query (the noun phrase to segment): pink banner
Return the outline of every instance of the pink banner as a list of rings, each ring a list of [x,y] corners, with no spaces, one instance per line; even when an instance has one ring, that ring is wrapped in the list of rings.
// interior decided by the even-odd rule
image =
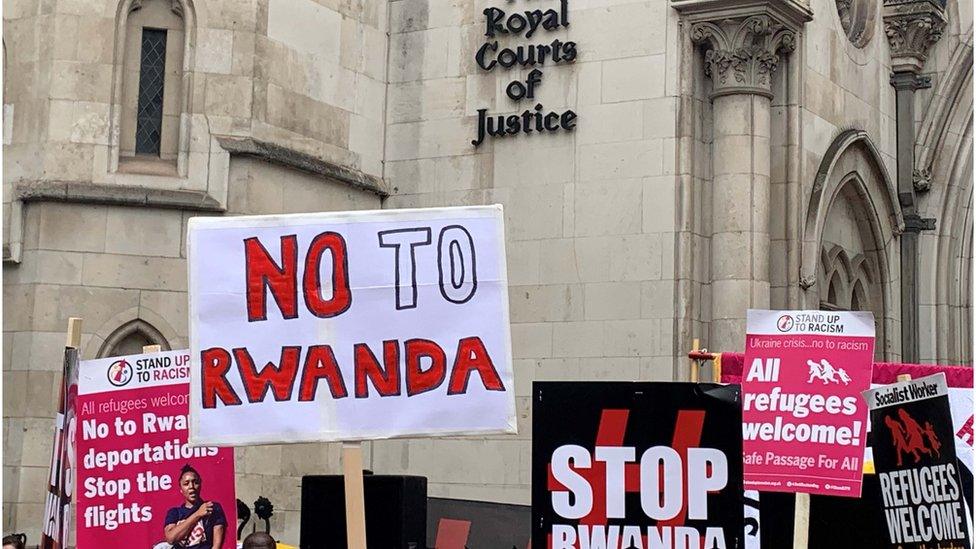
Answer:
[[[875,362],[873,366],[872,384],[888,384],[896,382],[898,374],[909,374],[914,379],[944,372],[949,388],[972,389],[974,382],[974,371],[972,365],[946,365]],[[724,352],[721,355],[721,383],[740,383],[745,354]]]
[[[72,461],[74,455],[71,443],[77,425],[76,418],[76,401],[78,390],[78,350],[68,346],[65,351],[58,413],[56,417],[54,446],[49,472],[48,489],[45,501],[44,515],[40,545],[41,549],[64,549],[71,527],[70,506],[73,494],[72,476],[76,463]]]
[[[189,447],[188,440],[189,355],[187,351],[175,351],[82,362],[78,400],[77,457],[78,470],[77,507],[77,547],[125,547],[149,549],[164,541],[195,549],[217,549],[216,541],[223,540],[218,547],[226,549],[236,548],[236,508],[233,448]],[[165,531],[170,526],[170,540]]]
[[[743,382],[744,477],[745,489],[860,497],[867,416],[867,407],[860,394],[870,387],[874,346],[874,321],[870,313],[807,311],[761,311],[749,310]]]

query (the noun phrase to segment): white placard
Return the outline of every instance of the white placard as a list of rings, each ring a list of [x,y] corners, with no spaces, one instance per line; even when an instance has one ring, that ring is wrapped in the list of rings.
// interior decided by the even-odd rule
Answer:
[[[80,362],[78,394],[83,395],[99,393],[126,391],[168,385],[188,383],[190,374],[190,358],[189,351],[184,349],[98,359],[84,361]]]
[[[495,206],[190,219],[188,233],[191,360],[191,440],[192,444],[230,445],[375,439],[405,436],[456,435],[516,432],[502,207]]]

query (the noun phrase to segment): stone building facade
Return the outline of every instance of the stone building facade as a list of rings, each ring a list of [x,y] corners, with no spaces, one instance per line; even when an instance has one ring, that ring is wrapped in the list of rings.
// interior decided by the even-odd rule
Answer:
[[[3,476],[3,531],[24,531],[37,540],[67,317],[83,317],[83,358],[132,353],[151,343],[169,350],[188,346],[184,231],[191,216],[417,207],[502,203],[505,210],[519,434],[512,437],[382,441],[366,445],[366,462],[375,472],[426,475],[431,495],[513,503],[529,501],[532,379],[672,380],[687,376],[685,354],[695,338],[711,350],[741,351],[746,308],[871,309],[878,323],[877,359],[946,363],[972,363],[972,129],[973,5],[965,0],[7,0],[3,3]],[[340,471],[337,445],[304,444],[237,449],[238,493],[245,502],[266,494],[275,504],[274,531],[297,543],[302,474]],[[479,121],[500,114],[534,124],[541,125],[479,139]],[[532,30],[508,16],[553,9]]]

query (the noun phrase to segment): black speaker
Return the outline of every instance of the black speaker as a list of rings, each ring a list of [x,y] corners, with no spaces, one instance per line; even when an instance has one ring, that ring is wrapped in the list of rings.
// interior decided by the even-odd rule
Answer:
[[[369,549],[427,549],[427,478],[416,476],[364,475],[365,522]],[[322,475],[318,476],[304,476],[302,480],[301,503],[300,549],[343,549],[347,547],[344,494],[344,478],[340,475]]]
[[[854,549],[891,547],[883,541],[889,539],[882,511],[881,491],[878,476],[873,474],[863,475],[862,498],[814,495],[810,497],[809,548]],[[765,492],[760,494],[760,536],[762,549],[779,549],[792,546],[794,527],[795,494]]]

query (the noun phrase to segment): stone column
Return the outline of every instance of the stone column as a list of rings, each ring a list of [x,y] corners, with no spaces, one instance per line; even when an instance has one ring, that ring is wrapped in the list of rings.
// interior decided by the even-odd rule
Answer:
[[[704,77],[710,78],[713,121],[712,169],[711,294],[711,325],[708,348],[727,352],[741,350],[744,344],[746,312],[748,308],[768,308],[770,303],[770,114],[772,77],[783,57],[794,51],[798,29],[810,18],[809,9],[791,0],[722,2],[677,0],[672,6],[689,15],[691,40],[704,51]]]
[[[897,131],[897,179],[898,195],[906,227],[900,237],[901,276],[900,280],[902,361],[913,363],[919,361],[919,329],[918,276],[919,260],[918,243],[921,230],[934,230],[936,219],[922,219],[917,210],[915,182],[918,171],[915,167],[914,149],[915,141],[914,90],[931,87],[930,78],[921,75],[929,50],[941,37],[946,24],[944,0],[889,0],[884,7],[884,24],[892,55],[892,70],[891,85],[896,89]]]

